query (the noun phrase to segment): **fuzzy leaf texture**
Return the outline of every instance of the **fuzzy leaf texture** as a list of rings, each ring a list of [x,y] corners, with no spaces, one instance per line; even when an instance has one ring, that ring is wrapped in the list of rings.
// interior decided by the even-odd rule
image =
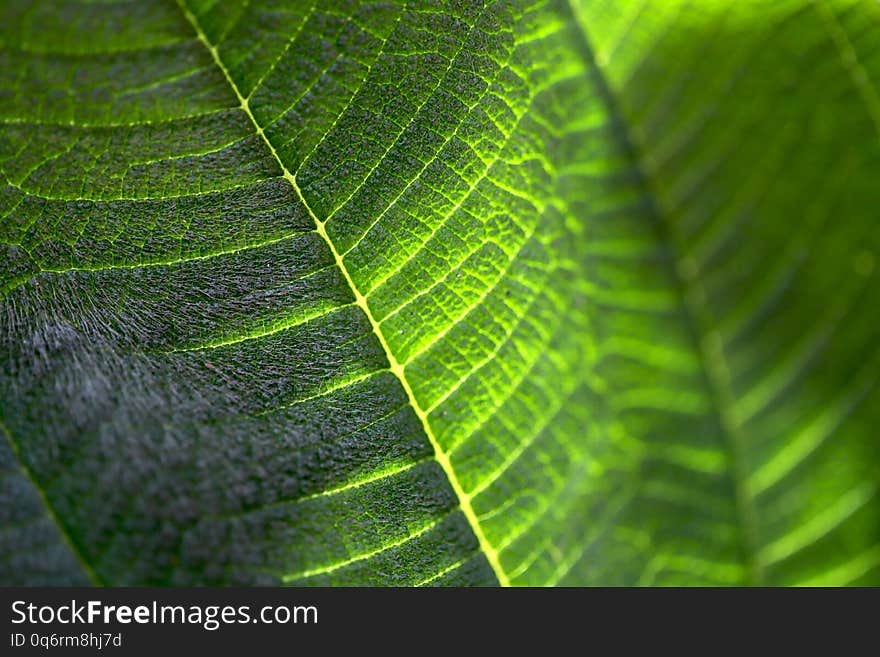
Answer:
[[[880,335],[877,260],[880,255],[880,4],[872,0],[250,0],[3,0],[0,9],[0,578],[3,584],[575,585],[880,584]]]

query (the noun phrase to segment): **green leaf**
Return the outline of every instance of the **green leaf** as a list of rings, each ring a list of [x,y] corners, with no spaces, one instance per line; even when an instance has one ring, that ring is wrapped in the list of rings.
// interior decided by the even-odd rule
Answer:
[[[880,144],[880,6],[872,0],[704,0],[314,1],[6,0],[0,9],[0,569],[3,584],[739,584],[880,584],[880,327],[876,321]]]

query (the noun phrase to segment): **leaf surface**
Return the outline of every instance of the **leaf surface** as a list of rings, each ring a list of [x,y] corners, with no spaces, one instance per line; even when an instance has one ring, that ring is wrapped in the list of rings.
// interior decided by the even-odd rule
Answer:
[[[876,172],[880,147],[878,4],[866,0],[669,2],[305,2],[6,2],[0,23],[0,341],[0,520],[0,580],[7,583],[206,584],[876,584],[880,575],[880,464],[878,378]]]

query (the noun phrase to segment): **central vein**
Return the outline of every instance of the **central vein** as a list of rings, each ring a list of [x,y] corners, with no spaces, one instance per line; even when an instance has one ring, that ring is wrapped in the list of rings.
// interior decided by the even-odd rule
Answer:
[[[498,553],[485,536],[471,504],[471,498],[462,488],[447,454],[443,451],[434,435],[426,412],[419,404],[407,379],[403,365],[399,362],[390,348],[379,325],[370,309],[366,298],[358,289],[346,267],[340,254],[326,231],[325,222],[320,220],[312,210],[301,192],[294,175],[287,168],[251,111],[246,97],[242,94],[220,57],[217,49],[208,39],[195,17],[182,0],[177,0],[179,6],[200,40],[210,52],[215,63],[221,71],[235,94],[242,109],[250,119],[257,133],[266,145],[282,170],[284,178],[290,183],[298,199],[304,206],[315,223],[319,234],[327,244],[340,270],[354,295],[356,303],[365,314],[388,359],[391,370],[399,381],[407,395],[410,405],[420,420],[424,431],[434,450],[434,457],[443,469],[459,501],[460,508],[464,514],[501,586],[509,586],[509,578],[501,566]]]

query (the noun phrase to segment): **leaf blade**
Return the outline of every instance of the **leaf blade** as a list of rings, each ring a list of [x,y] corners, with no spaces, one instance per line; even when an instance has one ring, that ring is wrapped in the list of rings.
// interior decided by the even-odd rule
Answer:
[[[869,184],[873,146],[835,141],[872,123],[870,21],[877,8],[864,2],[710,3],[691,13],[680,3],[381,3],[263,4],[188,2],[209,48],[198,43],[173,5],[139,3],[139,17],[150,29],[135,35],[112,6],[71,13],[68,4],[11,3],[0,38],[3,82],[0,166],[7,183],[0,201],[5,330],[0,418],[25,439],[22,455],[106,581],[149,583],[437,584],[442,583],[586,584],[870,582],[875,575],[877,455],[868,432],[878,364],[867,312],[872,295],[845,275],[853,245],[863,242],[851,268],[870,281],[874,245],[863,204],[874,198]],[[842,81],[838,97],[804,84],[779,120],[769,111],[780,92],[760,74],[803,81],[805,62],[786,55],[803,38]],[[800,191],[815,190],[801,231],[791,231]],[[792,148],[801,134],[811,135],[810,158],[792,160]],[[806,335],[798,331],[819,302],[830,308]],[[33,30],[33,15],[50,22],[57,39]],[[793,167],[790,183],[768,184],[782,165]],[[852,125],[827,119],[842,106]],[[731,250],[731,236],[742,236],[748,248]],[[817,163],[840,165],[824,179]]]

